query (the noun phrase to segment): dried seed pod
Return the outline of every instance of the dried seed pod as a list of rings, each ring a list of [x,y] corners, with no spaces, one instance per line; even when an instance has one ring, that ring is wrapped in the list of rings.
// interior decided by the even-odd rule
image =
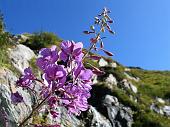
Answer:
[[[90,58],[94,60],[100,60],[102,58],[100,56],[92,55],[88,58]]]
[[[100,48],[104,48],[104,44],[101,40],[100,44]]]
[[[111,30],[108,31],[112,34],[114,34],[116,33]]]
[[[90,32],[88,31],[83,31],[84,34],[90,34]]]
[[[113,56],[113,53],[110,52],[106,50],[102,49],[102,51],[105,51],[103,52],[109,56]]]
[[[91,38],[90,41],[92,43],[96,43],[98,40],[95,38]]]

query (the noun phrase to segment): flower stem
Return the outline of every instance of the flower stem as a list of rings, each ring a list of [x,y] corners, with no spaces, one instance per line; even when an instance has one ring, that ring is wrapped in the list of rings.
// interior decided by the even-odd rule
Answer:
[[[22,121],[18,127],[20,127],[24,126],[25,123],[31,118],[35,111],[37,111],[42,105],[50,96],[52,94],[50,94],[45,98],[34,108],[33,109],[29,116]]]
[[[93,47],[94,47],[95,43],[93,43],[90,47],[86,53],[83,57],[83,59],[89,54]]]

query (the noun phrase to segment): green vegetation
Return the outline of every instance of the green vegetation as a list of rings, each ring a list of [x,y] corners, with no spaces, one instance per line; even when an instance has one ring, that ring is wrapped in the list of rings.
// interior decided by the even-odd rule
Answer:
[[[0,55],[0,66],[3,67],[7,68],[12,71],[16,74],[18,75],[20,73],[16,70],[15,66],[14,68],[8,56],[8,51],[7,53],[8,48],[10,48],[14,46],[10,41],[9,38],[10,40],[10,34],[7,32],[3,32],[5,33],[0,33],[0,44],[1,48],[0,53],[1,57]]]
[[[25,35],[29,37],[29,39],[25,42],[23,42],[23,44],[31,48],[32,50],[37,51],[41,49],[42,48],[46,47],[50,47],[52,45],[56,45],[58,46],[62,40],[53,33],[49,32],[39,32],[35,33],[31,35]]]
[[[36,58],[32,58],[29,62],[29,64],[33,72],[36,76],[39,76],[39,72],[40,70],[36,64]]]
[[[109,94],[117,97],[120,102],[125,105],[131,107],[134,112],[134,122],[133,127],[170,127],[170,121],[167,117],[163,116],[160,115],[150,110],[150,106],[154,101],[158,106],[162,106],[162,104],[156,103],[155,100],[156,97],[160,97],[166,99],[170,97],[170,72],[168,71],[150,71],[139,69],[131,69],[131,71],[125,72],[129,75],[134,77],[138,77],[140,78],[139,82],[137,82],[133,80],[128,79],[130,81],[138,88],[138,92],[137,94],[133,93],[129,90],[122,90],[118,83],[118,87],[114,86],[111,90],[109,87],[105,82],[106,76],[107,78],[109,74],[113,74],[119,82],[126,78],[127,79],[127,78],[124,73],[125,69],[121,64],[117,63],[117,68],[105,67],[99,68],[106,72],[106,74],[99,77],[98,79],[100,83],[94,86],[92,90],[93,94],[91,100],[90,98],[90,103],[99,108],[99,111],[103,111],[101,113],[106,116],[107,116],[106,112],[103,108],[102,106],[98,106],[102,103],[101,101],[103,96],[107,94]],[[139,100],[137,103],[130,99],[129,95],[131,95]]]
[[[4,30],[4,27],[3,16],[1,12],[0,13],[0,32],[1,34]]]
[[[160,97],[166,99],[170,98],[170,71],[151,71],[136,69],[132,69],[131,73],[136,76],[140,78],[141,80],[141,81],[137,83],[137,86],[140,91],[141,94],[146,95],[151,98]]]
[[[11,34],[9,32],[5,32],[4,30],[4,26],[5,26],[3,21],[3,17],[1,13],[0,14],[0,48],[1,46],[0,53],[0,66],[3,67],[7,68],[14,72],[16,74],[18,74],[18,72],[13,66],[8,56],[8,51],[7,53],[8,48],[10,48],[14,46],[14,44],[12,44],[10,40],[11,38]]]
[[[163,106],[160,104],[155,102],[155,97],[160,97],[164,99],[170,99],[170,71],[149,71],[137,68],[131,68],[131,71],[125,72],[131,76],[140,78],[139,83],[133,80],[127,79],[130,81],[138,88],[138,93],[136,94],[130,91],[131,90],[126,90],[126,91],[121,88],[119,84],[111,89],[105,82],[106,76],[107,78],[109,74],[113,74],[115,76],[119,83],[124,79],[127,78],[125,74],[124,75],[125,67],[113,60],[109,58],[104,58],[108,63],[115,62],[117,63],[117,68],[107,67],[100,67],[100,69],[106,72],[104,75],[97,77],[100,82],[99,84],[93,86],[92,92],[92,96],[89,100],[91,104],[99,109],[103,115],[107,115],[105,110],[101,104],[103,97],[107,94],[109,94],[117,97],[120,102],[125,105],[131,107],[134,112],[134,122],[133,127],[170,127],[170,121],[168,118],[155,113],[148,108],[154,102],[159,106]],[[21,43],[29,47],[36,52],[40,49],[44,47],[50,47],[51,45],[55,45],[59,46],[59,45],[62,40],[53,33],[45,32],[40,32],[32,34],[23,34],[29,39]],[[14,47],[15,45],[11,43],[12,38],[10,33],[4,31],[4,27],[3,18],[0,14],[0,44],[1,48],[0,53],[1,57],[0,58],[0,66],[5,67],[11,70],[17,74],[17,70],[12,65],[7,53],[8,49]],[[33,70],[34,74],[38,75],[38,69],[35,63],[36,59],[34,57],[29,63]],[[34,119],[37,123],[46,123],[46,117],[42,118],[35,116]],[[97,62],[89,59],[85,59],[84,63],[89,63],[96,67],[99,67]],[[132,95],[133,97],[139,99],[137,103],[130,99],[129,95]],[[85,65],[89,68],[91,66]]]

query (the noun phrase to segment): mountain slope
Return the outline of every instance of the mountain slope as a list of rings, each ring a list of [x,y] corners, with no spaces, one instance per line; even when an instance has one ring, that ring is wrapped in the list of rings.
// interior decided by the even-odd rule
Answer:
[[[102,125],[105,127],[116,126],[120,125],[120,127],[131,127],[131,123],[133,127],[170,127],[170,71],[151,71],[132,67],[128,68],[109,58],[104,57],[98,61],[86,60],[86,62],[98,67],[102,70],[106,72],[104,75],[98,76],[94,76],[94,84],[93,88],[91,92],[92,96],[89,100],[89,102],[92,106],[88,112],[84,112],[80,117],[71,119],[73,121],[70,126],[79,126],[74,123],[82,123],[81,126],[87,126],[85,127],[94,126],[99,127]],[[10,52],[19,47],[22,48],[21,43],[31,48],[36,54],[37,50],[45,46],[48,47],[53,44],[59,45],[61,40],[53,34],[45,32],[46,33],[33,34],[11,35],[10,33],[2,32],[0,34],[0,43],[2,47],[0,51],[1,55],[0,60],[1,69],[5,68],[12,71],[14,75],[18,77],[20,75],[20,71],[13,63],[15,58],[11,59],[10,55],[9,57]],[[32,68],[35,73],[39,74],[38,70],[34,63],[35,61],[35,57],[31,57],[33,58],[26,61]],[[1,87],[4,81],[2,74],[0,73],[2,77],[1,80]],[[67,122],[63,122],[63,126],[68,126]],[[3,92],[4,88],[2,86],[1,89]],[[64,117],[65,121],[67,121],[65,115]],[[23,69],[24,65],[19,69]],[[116,111],[115,115],[113,111]],[[20,63],[21,65],[24,60]],[[1,107],[5,105],[1,105]],[[0,121],[2,121],[1,117]]]

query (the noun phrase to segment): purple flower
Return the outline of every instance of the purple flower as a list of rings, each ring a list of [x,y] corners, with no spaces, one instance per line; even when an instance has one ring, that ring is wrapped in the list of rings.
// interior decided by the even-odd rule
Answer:
[[[36,78],[33,74],[31,70],[31,68],[26,68],[24,71],[24,75],[21,76],[17,82],[18,86],[25,87],[31,86],[29,85],[33,82],[32,81],[36,79]]]
[[[68,60],[73,59],[77,61],[78,62],[80,62],[82,59],[84,55],[82,52],[83,44],[80,42],[76,43],[73,41],[63,41],[60,46],[61,48],[60,59],[64,61],[65,62]]]
[[[47,67],[43,75],[43,79],[49,84],[46,84],[50,87],[52,84],[53,86],[51,87],[57,86],[55,87],[59,86],[58,87],[64,84],[66,80],[66,72],[63,66],[59,65],[52,64],[52,65],[47,66]]]
[[[90,92],[86,90],[81,88],[81,87],[74,85],[70,83],[71,84],[66,85],[64,88],[66,91],[66,93],[65,93],[63,98],[66,98],[61,101],[65,104],[65,105],[69,112],[70,113],[72,113],[76,115],[80,115],[81,111],[85,111],[87,110],[89,106],[87,100],[90,96]]]
[[[48,106],[49,104],[50,108],[54,108],[56,106],[57,98],[55,96],[51,96],[48,101]]]
[[[53,118],[55,118],[59,116],[59,113],[55,111],[52,111],[51,109],[50,114],[51,114]]]
[[[91,88],[92,82],[91,81],[93,74],[93,72],[89,69],[85,69],[82,64],[80,64],[77,66],[78,67],[74,69],[74,73],[75,81],[74,83],[82,87],[87,90],[90,90]]]
[[[57,61],[59,56],[58,55],[56,46],[52,46],[51,48],[45,48],[41,49],[39,53],[39,54],[42,56],[38,58],[36,63],[39,68],[43,70],[44,70],[47,65],[49,64],[53,64]]]
[[[19,103],[23,102],[23,97],[17,92],[19,91],[16,92],[11,94],[11,97],[12,103],[16,104]]]

